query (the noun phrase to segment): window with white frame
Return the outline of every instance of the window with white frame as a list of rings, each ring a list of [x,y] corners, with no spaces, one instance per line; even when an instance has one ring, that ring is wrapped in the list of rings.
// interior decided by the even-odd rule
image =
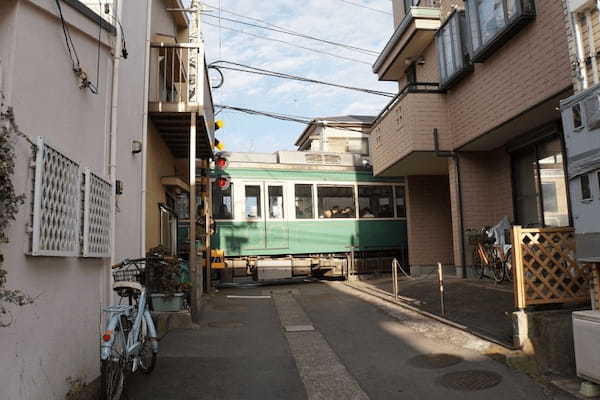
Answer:
[[[356,218],[354,187],[350,186],[318,186],[317,191],[319,218]]]
[[[469,29],[471,48],[471,58],[476,62],[484,61],[498,47],[499,47],[508,39],[519,30],[522,25],[535,17],[535,7],[534,0],[466,0],[466,16]]]
[[[245,218],[261,218],[261,185],[245,185]]]
[[[394,218],[393,201],[393,193],[392,186],[374,185],[360,185],[358,188],[359,214],[359,218]]]
[[[313,186],[310,184],[295,184],[295,201],[296,219],[314,219],[313,200]]]
[[[268,185],[268,213],[269,219],[284,219],[284,205],[283,186],[274,186]]]
[[[464,11],[457,10],[451,14],[444,24],[436,34],[436,44],[438,55],[440,78],[440,84],[442,88],[447,88],[466,73],[472,70],[465,39],[466,22],[465,18]]]

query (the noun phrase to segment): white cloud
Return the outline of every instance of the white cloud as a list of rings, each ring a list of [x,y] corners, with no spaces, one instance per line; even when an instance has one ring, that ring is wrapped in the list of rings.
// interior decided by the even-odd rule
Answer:
[[[301,2],[294,0],[274,0],[267,2],[256,0],[208,0],[209,4],[222,7],[242,15],[263,19],[277,25],[313,36],[380,52],[393,31],[393,21],[391,16],[359,8],[337,0],[308,0]],[[377,114],[389,100],[388,98],[334,88],[225,70],[225,82],[223,88],[214,91],[215,102],[269,111],[313,117],[326,115],[347,114]],[[370,66],[316,53],[238,33],[221,30],[212,26],[204,25],[208,61],[219,59],[242,63],[276,71],[347,85],[394,92],[397,88],[395,84],[378,82]],[[303,126],[264,118],[226,112],[226,117],[231,121],[219,134],[230,142],[229,150],[242,150],[273,151],[280,148],[293,148],[293,141],[302,130]],[[221,25],[327,52],[372,63],[376,57],[310,40],[245,26],[222,20]],[[391,2],[379,0],[352,0],[374,8],[391,10]],[[204,18],[207,23],[218,24],[218,19]],[[242,18],[222,13],[226,17],[236,19]],[[244,20],[253,24],[257,21]]]

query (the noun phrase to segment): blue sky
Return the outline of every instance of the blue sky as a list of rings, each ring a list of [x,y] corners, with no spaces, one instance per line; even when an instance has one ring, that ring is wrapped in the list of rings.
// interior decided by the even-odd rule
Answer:
[[[219,25],[219,19],[203,16],[203,27],[208,63],[220,59],[331,82],[393,92],[397,84],[379,82],[370,69],[375,57],[345,49],[262,29],[249,27],[226,21],[221,21],[222,30],[207,23]],[[380,52],[393,31],[390,0],[348,0],[390,13],[386,14],[351,5],[343,0],[274,0],[270,1],[252,0],[206,0],[206,4],[254,18],[259,18],[288,29],[329,40]],[[215,103],[309,117],[315,117],[351,114],[377,115],[390,98],[323,86],[229,71],[225,71],[224,87],[213,91]],[[305,127],[301,124],[248,115],[230,111],[222,111],[217,118],[225,120],[225,127],[217,133],[217,137],[224,142],[228,151],[246,151],[269,152],[296,148],[292,144]],[[227,27],[294,43],[366,62],[366,64],[344,60],[226,30]],[[221,16],[236,19],[242,18],[222,12]],[[217,10],[210,15],[219,15]],[[253,23],[257,21],[244,20]]]

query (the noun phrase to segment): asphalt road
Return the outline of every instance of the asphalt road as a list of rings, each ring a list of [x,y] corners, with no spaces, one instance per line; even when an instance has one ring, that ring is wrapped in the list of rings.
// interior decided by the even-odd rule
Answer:
[[[528,377],[474,351],[452,345],[442,340],[433,340],[410,327],[408,318],[396,319],[337,285],[316,283],[303,285],[224,290],[208,299],[203,311],[201,323],[194,329],[172,331],[160,342],[161,350],[156,369],[151,376],[135,375],[128,381],[127,398],[131,400],[246,399],[494,399],[571,399],[567,395],[540,386]],[[231,298],[227,296],[249,296],[245,298]],[[270,298],[251,297],[266,295]]]

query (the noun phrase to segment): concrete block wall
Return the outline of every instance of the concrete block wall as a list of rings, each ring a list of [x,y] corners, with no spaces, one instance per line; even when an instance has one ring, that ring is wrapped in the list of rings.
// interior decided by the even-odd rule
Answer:
[[[440,262],[444,264],[454,264],[452,241],[452,232],[450,204],[450,191],[448,176],[443,176],[409,176],[407,180],[406,193],[407,197],[409,260],[411,266],[430,266]]]

